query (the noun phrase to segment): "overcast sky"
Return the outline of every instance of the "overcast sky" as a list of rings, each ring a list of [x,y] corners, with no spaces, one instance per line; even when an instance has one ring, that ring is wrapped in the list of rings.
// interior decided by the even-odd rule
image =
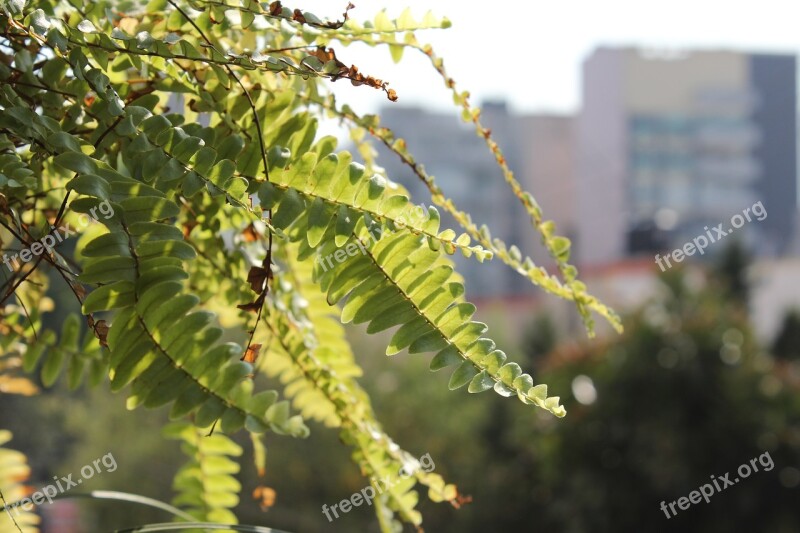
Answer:
[[[421,40],[432,43],[461,89],[468,89],[476,99],[501,97],[509,100],[514,109],[523,111],[571,112],[579,107],[581,62],[597,45],[629,45],[664,48],[727,48],[794,53],[800,52],[800,4],[793,0],[673,0],[669,2],[647,2],[640,0],[558,0],[554,1],[494,0],[483,2],[467,0],[352,0],[356,7],[350,15],[360,21],[371,19],[384,7],[393,19],[408,5],[419,18],[429,9],[450,19],[454,25],[449,29],[423,32]],[[393,64],[385,47],[377,51],[351,47],[339,53],[345,61],[355,63],[361,71],[389,81],[403,103],[452,108],[452,100],[425,57],[406,57],[400,65]],[[338,97],[354,104],[359,111],[373,110],[386,100],[364,87],[353,88],[341,81],[334,86]],[[297,0],[291,7],[301,7],[323,18],[338,18],[348,0]]]

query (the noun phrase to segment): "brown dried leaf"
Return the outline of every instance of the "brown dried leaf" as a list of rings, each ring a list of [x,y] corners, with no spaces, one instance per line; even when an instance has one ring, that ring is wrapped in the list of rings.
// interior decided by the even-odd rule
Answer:
[[[260,236],[256,230],[254,225],[252,223],[244,229],[242,233],[243,239],[244,237],[245,242],[254,242],[258,240]]]
[[[293,13],[293,20],[298,22],[302,24],[306,24],[308,22],[307,21],[303,14],[299,9],[295,9]]]
[[[247,347],[246,351],[240,360],[251,364],[255,364],[258,358],[260,353],[260,349],[262,348],[262,344],[252,344]]]
[[[184,222],[182,226],[183,235],[185,239],[188,239],[191,232],[198,224],[196,221],[192,220],[187,220],[189,221]]]
[[[252,290],[258,294],[262,294],[266,288],[266,282],[269,276],[268,270],[259,266],[255,266],[250,269],[247,280],[250,285]]]
[[[108,334],[109,330],[109,326],[105,320],[98,320],[94,326],[95,335],[99,340],[101,346],[108,348],[107,339]]]
[[[252,312],[256,314],[261,307],[261,304],[257,301],[249,303],[245,304],[238,304],[237,307],[239,309]]]
[[[473,499],[471,495],[463,495],[459,493],[453,501],[452,499],[449,503],[456,509],[460,509],[464,505],[472,503]]]
[[[256,313],[260,310],[264,303],[266,297],[266,293],[262,293],[254,302],[242,304],[238,304],[237,307],[239,309]]]
[[[268,486],[260,485],[255,488],[252,495],[254,499],[258,502],[262,511],[266,512],[275,504],[276,498],[276,491]]]

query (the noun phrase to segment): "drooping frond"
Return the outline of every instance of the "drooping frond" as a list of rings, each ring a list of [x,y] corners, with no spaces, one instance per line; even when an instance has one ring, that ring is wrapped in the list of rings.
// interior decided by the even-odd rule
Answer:
[[[51,330],[45,330],[40,341],[31,345],[23,357],[25,371],[33,371],[40,362],[42,383],[48,387],[54,384],[60,375],[66,371],[68,388],[75,390],[86,379],[89,386],[96,386],[105,378],[108,370],[108,354],[101,350],[98,340],[90,329],[86,331],[81,341],[79,337],[80,322],[77,315],[71,314],[63,321],[61,335],[57,338]]]
[[[141,405],[155,407],[171,403],[173,418],[192,414],[198,427],[205,427],[220,419],[223,432],[234,431],[246,425],[250,431],[261,432],[270,429],[303,436],[307,431],[299,418],[283,418],[281,404],[275,404],[277,393],[268,390],[254,395],[252,383],[247,377],[252,371],[252,365],[240,360],[243,349],[234,343],[218,343],[223,331],[213,324],[214,314],[196,309],[200,298],[185,291],[183,261],[195,257],[194,249],[184,241],[181,232],[163,220],[176,216],[180,209],[160,191],[98,165],[95,174],[83,174],[79,177],[92,186],[82,190],[112,191],[108,197],[114,207],[114,215],[104,221],[110,231],[89,242],[81,252],[86,259],[82,281],[103,284],[87,296],[83,304],[83,313],[117,310],[108,336],[112,390],[118,390],[131,383],[130,407]],[[96,208],[99,198],[81,203],[73,202],[73,210]],[[98,163],[76,155],[73,168]]]
[[[545,268],[536,265],[530,257],[524,256],[515,245],[508,245],[498,238],[492,236],[489,228],[485,225],[478,227],[469,214],[459,209],[408,150],[404,139],[396,137],[390,129],[381,125],[376,115],[359,116],[348,105],[338,106],[333,95],[325,97],[307,96],[308,100],[339,117],[372,136],[400,158],[428,188],[433,202],[448,212],[465,230],[467,235],[518,273],[551,294],[569,300],[575,301],[590,335],[594,334],[593,320],[588,311],[593,311],[604,317],[617,331],[621,331],[621,321],[618,315],[588,292],[585,285],[577,279],[577,269],[567,264],[570,244],[568,239],[555,235],[554,223],[542,220],[541,210],[531,194],[516,186],[515,191],[533,218],[536,226],[542,233],[542,242],[556,260],[567,283],[549,274]]]
[[[219,432],[209,435],[208,428],[198,428],[186,422],[174,422],[163,429],[165,437],[181,441],[181,448],[189,459],[179,470],[173,482],[173,488],[177,494],[172,503],[185,510],[199,521],[206,521],[224,524],[238,524],[237,516],[230,510],[238,505],[241,486],[235,476],[241,468],[236,458],[242,455],[242,448],[225,435]]]
[[[270,329],[269,348],[260,366],[269,374],[279,376],[286,385],[287,394],[293,397],[295,405],[306,418],[314,418],[340,430],[342,440],[353,448],[353,458],[365,476],[370,479],[378,495],[385,500],[387,508],[417,526],[421,523],[421,514],[415,509],[418,497],[413,489],[416,482],[428,488],[429,499],[438,502],[455,500],[458,494],[454,485],[446,485],[441,475],[424,470],[411,453],[403,450],[385,433],[372,410],[368,396],[355,379],[362,374],[345,339],[343,327],[326,300],[326,295],[313,280],[312,260],[296,261],[296,246],[291,246],[282,256],[287,268],[286,273],[276,276],[275,292],[276,306],[270,309],[267,320]],[[384,488],[379,482],[386,478],[397,479],[402,469],[408,479]]]
[[[407,231],[397,231],[394,224],[382,224],[364,217],[342,223],[340,214],[322,219],[323,223],[313,226],[308,200],[290,188],[285,190],[266,182],[259,190],[262,206],[274,210],[273,225],[302,243],[300,258],[316,254],[316,274],[322,290],[326,292],[328,304],[334,305],[349,295],[342,311],[342,322],[370,322],[367,332],[373,333],[401,325],[386,351],[390,355],[408,347],[410,353],[437,352],[430,366],[434,370],[458,364],[449,386],[454,389],[470,384],[471,392],[481,392],[492,388],[503,396],[517,395],[521,401],[548,409],[559,417],[565,414],[556,397],[548,398],[544,384],[535,386],[531,376],[523,373],[517,363],[507,363],[505,353],[497,349],[494,342],[483,336],[487,325],[470,320],[476,307],[460,300],[464,290],[463,284],[453,279],[453,268],[441,250],[433,250],[426,238]],[[341,186],[338,196],[369,198],[372,181],[362,180]],[[337,237],[343,237],[343,225],[350,230],[351,247],[346,254],[337,245]],[[374,201],[378,203],[385,190],[377,190]],[[373,248],[368,248],[376,233],[380,235]],[[325,181],[316,188],[331,187]],[[367,220],[379,226],[367,227]],[[335,256],[341,251],[342,260]]]
[[[410,11],[406,9],[397,19],[391,20],[383,10],[367,25],[351,20],[337,31],[319,30],[318,43],[325,45],[333,41],[347,45],[357,42],[372,46],[387,45],[395,62],[399,62],[406,48],[421,53],[429,59],[432,66],[442,79],[447,90],[451,92],[455,105],[461,108],[461,116],[464,121],[473,124],[477,136],[484,140],[506,183],[527,213],[543,244],[555,262],[564,282],[548,274],[544,268],[536,266],[531,258],[523,256],[515,245],[508,245],[498,238],[492,237],[489,228],[485,226],[478,228],[469,215],[458,208],[407,149],[405,140],[396,137],[390,129],[380,125],[377,115],[360,116],[347,106],[338,107],[332,95],[323,98],[310,90],[306,98],[336,116],[349,121],[352,126],[360,131],[356,138],[367,132],[399,157],[428,188],[433,202],[449,212],[476,242],[499,257],[503,262],[536,285],[557,296],[574,301],[590,336],[594,336],[594,323],[590,311],[594,311],[605,318],[618,332],[622,330],[621,320],[616,313],[587,292],[586,286],[577,279],[578,270],[569,263],[571,242],[567,238],[556,234],[554,223],[545,219],[542,210],[531,193],[523,190],[496,141],[492,138],[491,131],[480,122],[480,110],[469,102],[469,92],[458,90],[455,81],[445,70],[443,59],[437,56],[431,46],[420,44],[413,30],[449,26],[447,19],[438,20],[429,12],[422,21],[415,20]]]

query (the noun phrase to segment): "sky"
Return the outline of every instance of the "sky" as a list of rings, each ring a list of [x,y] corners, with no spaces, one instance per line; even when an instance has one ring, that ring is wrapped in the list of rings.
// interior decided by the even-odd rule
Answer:
[[[356,6],[350,16],[360,21],[371,19],[383,8],[394,19],[408,6],[419,20],[430,9],[438,16],[445,16],[453,22],[450,29],[420,32],[420,40],[432,44],[461,90],[469,90],[476,104],[485,99],[506,99],[514,110],[528,112],[569,113],[578,110],[580,103],[581,63],[598,45],[631,46],[661,49],[716,48],[789,53],[800,53],[800,4],[793,0],[675,0],[668,2],[646,2],[642,0],[581,1],[569,0],[544,1],[498,0],[479,2],[468,0],[351,0]],[[450,95],[424,56],[406,56],[399,66],[393,63],[386,47],[377,50],[351,47],[336,52],[344,62],[356,64],[362,72],[389,81],[399,96],[399,102],[443,109],[453,109]],[[376,111],[378,106],[388,103],[383,96],[365,87],[354,87],[341,81],[334,86],[337,97],[352,104],[359,112]],[[297,0],[291,7],[300,7],[322,18],[338,19],[348,0]]]

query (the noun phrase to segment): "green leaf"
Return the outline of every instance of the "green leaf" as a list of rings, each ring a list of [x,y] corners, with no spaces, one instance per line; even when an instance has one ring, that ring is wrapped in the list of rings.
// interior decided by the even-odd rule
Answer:
[[[439,370],[448,366],[464,362],[464,360],[457,347],[453,345],[450,345],[435,355],[430,364],[430,370],[435,371]]]
[[[322,240],[332,217],[332,212],[328,209],[326,204],[321,198],[317,197],[312,202],[309,208],[308,220],[307,241],[311,247],[317,247]]]
[[[485,367],[489,373],[496,374],[507,358],[506,354],[500,350],[494,350],[485,357],[479,361],[481,365]]]
[[[178,143],[172,150],[172,156],[176,158],[179,161],[185,164],[190,164],[192,157],[204,146],[204,141],[198,137],[193,137],[189,136]]]
[[[567,237],[556,236],[551,240],[552,250],[555,255],[559,261],[565,262],[569,260],[571,242]]]
[[[401,45],[397,44],[389,44],[389,48],[392,58],[395,63],[399,63],[402,59],[403,54],[405,47]]]
[[[277,211],[274,213],[272,221],[273,225],[281,229],[285,228],[301,215],[305,210],[305,203],[299,193],[293,189],[288,189],[285,194],[282,201]]]
[[[216,147],[218,161],[224,160],[235,161],[238,157],[245,147],[245,141],[240,135],[228,135]]]
[[[270,391],[263,391],[253,396],[250,402],[250,411],[259,416],[265,415],[267,409],[277,401],[278,395],[277,391],[268,390]]]
[[[53,147],[66,152],[71,152],[82,153],[81,148],[81,144],[77,138],[63,131],[59,131],[49,135],[46,142]]]
[[[478,393],[483,392],[490,389],[494,386],[495,382],[488,374],[484,369],[476,375],[471,381],[468,388],[468,392],[473,393]]]
[[[105,200],[109,199],[111,194],[111,187],[105,180],[94,174],[83,174],[78,175],[68,182],[67,187],[68,190],[73,190],[81,194],[92,196]]]
[[[66,152],[58,155],[54,158],[55,163],[74,172],[79,173],[90,174],[96,172],[97,166],[91,157],[79,152]]]
[[[386,349],[386,355],[393,355],[405,348],[421,336],[430,333],[436,333],[425,319],[420,316],[403,325],[395,334]]]
[[[422,335],[412,342],[408,350],[410,354],[438,351],[446,347],[448,342],[446,340],[439,331],[431,331]]]
[[[164,115],[156,114],[142,121],[140,128],[151,140],[156,138],[159,134],[168,129],[172,128],[172,123]]]
[[[174,401],[181,394],[191,385],[191,380],[187,375],[179,371],[175,371],[170,367],[170,376],[166,379],[156,384],[149,385],[150,389],[145,398],[143,403],[145,407],[154,408],[162,406]]]
[[[337,247],[343,246],[353,235],[353,231],[358,220],[357,215],[345,206],[341,205],[337,213],[335,229],[335,243]]]
[[[172,298],[156,308],[143,317],[145,324],[150,331],[163,330],[168,330],[174,323],[178,319],[182,317],[199,303],[200,299],[196,295],[190,294],[183,294]]]
[[[464,361],[453,373],[449,382],[448,386],[450,390],[455,390],[467,384],[476,376],[478,372],[472,362],[468,361]]]
[[[504,365],[497,373],[497,375],[505,384],[510,385],[523,373],[520,367],[517,363],[512,362]]]
[[[251,374],[253,370],[251,364],[240,361],[226,366],[222,373],[219,376],[213,387],[214,390],[226,393],[238,382]]]
[[[195,415],[195,424],[199,427],[206,427],[217,421],[224,412],[226,408],[224,404],[217,398],[212,396],[205,401]]]
[[[220,430],[227,434],[231,434],[244,427],[246,419],[246,414],[238,409],[229,409],[222,415],[221,419]]]
[[[101,235],[89,242],[83,250],[82,254],[87,257],[105,257],[130,256],[130,245],[128,236],[120,232],[114,232]],[[97,273],[99,267],[87,267],[87,269],[91,268],[90,272]]]
[[[49,387],[53,385],[57,379],[62,367],[62,365],[65,355],[65,351],[60,348],[53,348],[44,363],[41,375],[42,382],[45,387]]]
[[[164,198],[146,197],[138,197],[122,200],[120,203],[124,210],[124,217],[128,225],[137,222],[149,222],[173,217],[178,215],[180,211],[177,205],[170,200]]]
[[[63,322],[61,336],[59,346],[64,349],[68,350],[72,352],[77,352],[78,348],[78,339],[80,328],[80,323],[76,314],[69,314]]]
[[[514,395],[515,391],[511,388],[501,382],[496,382],[494,385],[494,389],[496,393],[502,396],[506,397],[510,397]]]
[[[173,405],[169,415],[171,419],[181,418],[198,408],[208,397],[206,392],[197,385],[191,384],[188,388],[181,393]]]
[[[98,31],[94,25],[91,21],[85,19],[80,22],[77,26],[78,30],[84,33],[95,33]]]
[[[396,29],[395,25],[387,15],[385,10],[381,10],[376,16],[374,22],[374,26],[377,31],[382,32],[390,32]]]
[[[55,341],[55,333],[51,330],[45,330],[38,342],[28,348],[23,355],[23,370],[28,373],[33,372],[40,358],[45,352]]]
[[[476,308],[473,304],[467,302],[463,302],[451,306],[438,317],[435,322],[440,330],[445,333],[448,337],[453,336],[456,331],[466,323],[467,323],[474,313]]]
[[[80,357],[73,356],[69,358],[68,369],[68,388],[71,390],[76,390],[80,385],[82,379],[85,366],[85,361]]]
[[[270,422],[272,424],[278,427],[284,426],[289,418],[289,403],[286,401],[281,401],[270,406],[266,412],[266,417]]]
[[[87,296],[82,305],[82,313],[87,314],[129,306],[133,304],[135,291],[132,283],[128,281],[118,281],[107,285],[101,286],[93,291]]]
[[[533,398],[540,401],[540,402],[544,402],[547,398],[547,390],[548,388],[546,384],[539,384],[532,388],[528,391],[528,395]]]
[[[246,29],[249,28],[255,19],[255,15],[253,13],[246,11],[240,11],[241,15],[242,28]]]
[[[242,200],[246,193],[248,186],[248,182],[246,179],[239,177],[234,177],[225,182],[222,188],[230,197],[236,200]]]
[[[30,21],[32,29],[39,35],[45,35],[52,24],[42,9],[36,9],[31,15]],[[12,5],[15,2],[11,2]]]

